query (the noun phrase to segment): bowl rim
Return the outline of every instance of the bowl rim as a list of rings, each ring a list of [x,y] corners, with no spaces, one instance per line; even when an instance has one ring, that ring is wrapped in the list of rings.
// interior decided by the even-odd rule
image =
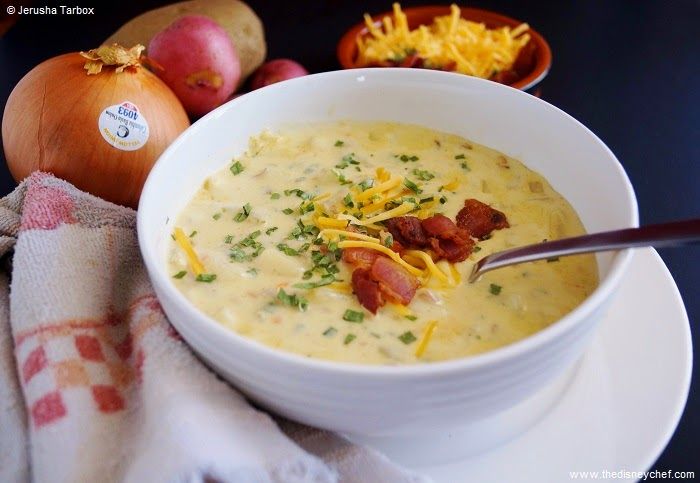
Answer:
[[[541,34],[530,26],[528,32],[531,36],[531,42],[536,43],[537,51],[536,63],[531,72],[526,76],[512,83],[502,84],[522,90],[527,90],[535,86],[545,78],[551,68],[552,60],[551,47]],[[353,60],[357,50],[356,43],[357,36],[365,33],[366,27],[364,21],[356,24],[346,31],[340,39],[336,48],[336,58],[343,69],[369,68],[355,65]],[[459,6],[463,17],[470,13],[485,17],[506,25],[515,26],[526,23],[500,13],[484,9]],[[420,13],[433,14],[433,17],[449,13],[450,5],[424,5],[412,7],[402,8],[403,12],[407,15]],[[393,16],[393,11],[388,11],[370,16],[375,24],[386,16]]]
[[[182,325],[191,325],[193,330],[207,331],[212,338],[226,341],[228,345],[244,347],[278,363],[297,366],[303,369],[330,374],[359,375],[372,378],[431,378],[435,376],[477,371],[484,367],[494,366],[523,357],[541,348],[571,330],[602,306],[620,282],[632,258],[633,249],[625,249],[618,252],[612,262],[608,274],[588,297],[572,311],[538,332],[510,344],[480,354],[435,362],[397,365],[374,365],[312,358],[279,349],[275,349],[237,333],[202,312],[178,290],[164,269],[161,258],[154,245],[148,243],[145,232],[161,229],[159,224],[150,225],[146,222],[144,206],[148,204],[159,178],[168,176],[167,160],[188,138],[191,133],[206,129],[208,125],[239,104],[278,90],[286,90],[290,85],[308,82],[310,78],[327,80],[331,83],[338,78],[363,79],[373,76],[426,78],[440,76],[443,81],[475,84],[481,89],[513,91],[546,109],[551,110],[571,121],[604,150],[623,181],[626,204],[630,210],[628,223],[631,228],[639,225],[638,205],[633,187],[622,165],[607,145],[583,124],[556,106],[512,87],[483,79],[456,73],[424,69],[386,68],[367,68],[325,72],[292,79],[267,86],[234,99],[210,112],[190,126],[167,148],[155,163],[144,185],[137,212],[137,236],[142,257],[153,286],[160,300],[159,288],[184,314]],[[429,89],[433,84],[424,80],[417,84]],[[177,328],[181,322],[168,320]]]

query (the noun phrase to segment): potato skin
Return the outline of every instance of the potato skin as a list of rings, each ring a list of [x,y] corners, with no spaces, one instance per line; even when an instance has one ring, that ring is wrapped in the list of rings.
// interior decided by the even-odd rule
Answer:
[[[147,47],[152,38],[182,16],[194,14],[204,15],[210,17],[224,28],[232,40],[240,59],[241,71],[241,78],[239,85],[254,71],[263,63],[266,55],[266,46],[262,22],[248,5],[238,0],[188,0],[151,10],[136,17],[126,23],[106,40],[103,44],[117,43],[129,47],[139,43]]]

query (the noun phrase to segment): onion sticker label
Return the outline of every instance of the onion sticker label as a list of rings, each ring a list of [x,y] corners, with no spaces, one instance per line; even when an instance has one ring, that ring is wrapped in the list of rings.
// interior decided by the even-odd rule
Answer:
[[[149,128],[147,120],[142,115],[136,105],[127,101],[125,101],[120,104],[107,107],[100,115],[98,121],[99,130],[105,140],[111,145],[120,150],[131,151],[137,150],[147,143],[149,136]]]

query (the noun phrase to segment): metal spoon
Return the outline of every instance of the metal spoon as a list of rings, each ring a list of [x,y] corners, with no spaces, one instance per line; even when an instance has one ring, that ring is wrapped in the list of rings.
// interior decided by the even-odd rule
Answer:
[[[484,273],[499,268],[531,261],[601,251],[607,251],[633,247],[650,246],[661,247],[686,245],[700,242],[700,219],[687,220],[597,233],[545,242],[496,252],[481,259],[475,265],[469,279],[470,283],[475,281]]]

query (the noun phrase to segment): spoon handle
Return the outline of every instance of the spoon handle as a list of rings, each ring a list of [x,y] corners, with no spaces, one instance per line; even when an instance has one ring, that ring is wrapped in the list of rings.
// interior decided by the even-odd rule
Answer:
[[[648,246],[662,247],[686,245],[700,242],[700,219],[687,220],[597,233],[540,243],[501,251],[487,256],[478,261],[475,265],[469,281],[473,282],[482,274],[491,270],[502,267],[531,261],[570,255],[635,247]]]

